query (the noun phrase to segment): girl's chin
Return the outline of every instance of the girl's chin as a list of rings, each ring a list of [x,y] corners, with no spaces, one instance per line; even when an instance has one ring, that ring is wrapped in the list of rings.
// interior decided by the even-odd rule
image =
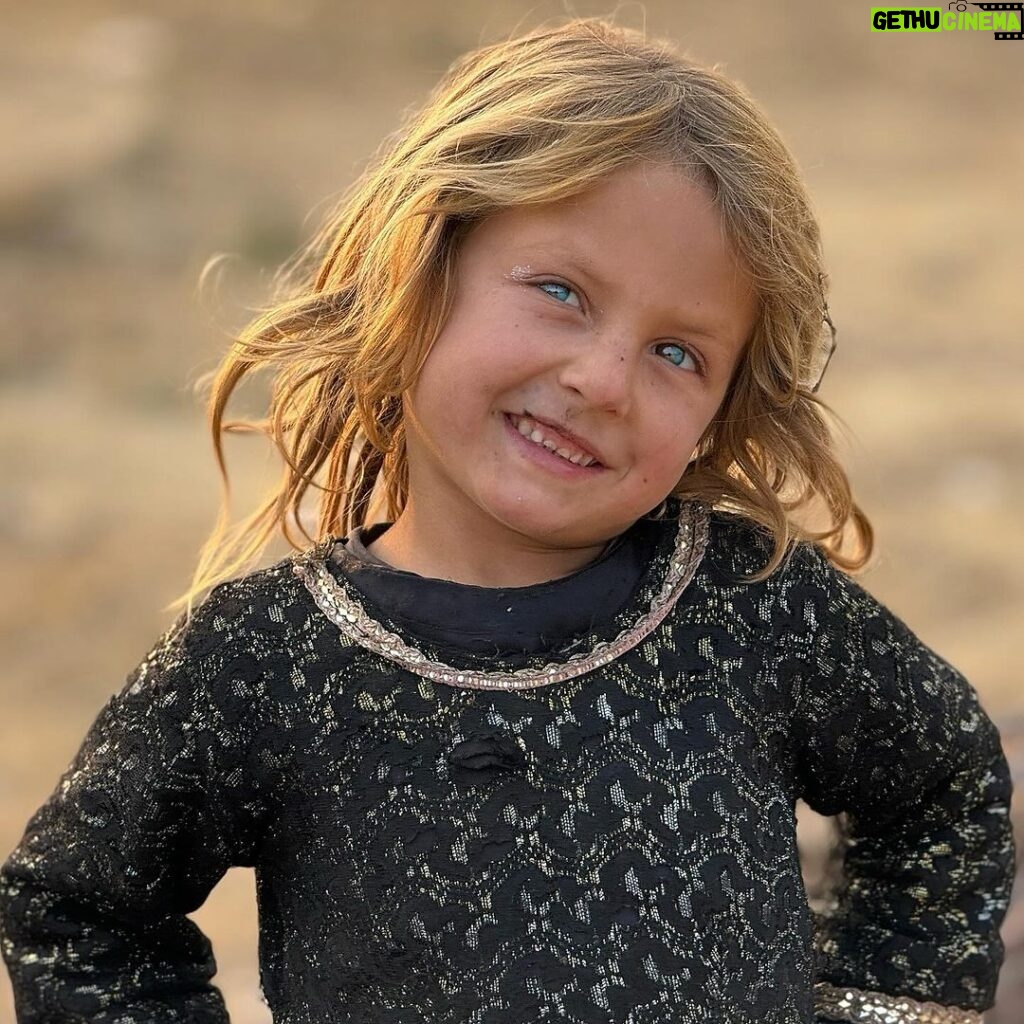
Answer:
[[[594,536],[606,536],[599,523],[595,523],[593,503],[570,502],[524,488],[515,492],[495,495],[481,504],[494,523],[522,537],[531,538],[541,547],[554,546],[568,548],[586,547],[596,543],[583,534]],[[614,530],[614,525],[607,528]]]

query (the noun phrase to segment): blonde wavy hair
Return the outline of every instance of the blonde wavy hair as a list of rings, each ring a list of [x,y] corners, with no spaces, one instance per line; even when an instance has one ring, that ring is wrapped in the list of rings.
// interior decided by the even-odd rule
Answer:
[[[798,538],[822,544],[832,562],[848,572],[862,568],[872,553],[873,531],[838,460],[814,379],[821,370],[827,285],[817,224],[799,171],[780,137],[740,84],[681,55],[670,44],[600,18],[576,18],[475,50],[456,60],[421,107],[387,140],[307,247],[279,271],[276,298],[240,332],[219,367],[196,386],[210,385],[207,416],[222,483],[222,505],[187,592],[167,607],[190,614],[198,594],[254,565],[278,530],[294,549],[363,525],[378,483],[392,521],[407,502],[408,474],[401,395],[412,386],[451,309],[459,244],[473,226],[501,209],[571,197],[636,160],[669,160],[709,187],[732,246],[754,283],[760,303],[756,325],[718,412],[698,444],[697,454],[672,493],[744,515],[766,529],[775,543],[769,562],[750,580],[762,580],[776,569]],[[270,438],[285,464],[280,484],[248,519],[228,528],[230,491],[221,435],[234,431],[257,431]],[[247,373],[272,370],[268,417],[224,422],[226,402]],[[315,538],[304,528],[299,508],[310,486],[322,491]],[[831,522],[815,533],[791,517],[813,501],[822,502]],[[854,553],[841,551],[849,525],[857,536]],[[306,539],[295,542],[293,523]]]

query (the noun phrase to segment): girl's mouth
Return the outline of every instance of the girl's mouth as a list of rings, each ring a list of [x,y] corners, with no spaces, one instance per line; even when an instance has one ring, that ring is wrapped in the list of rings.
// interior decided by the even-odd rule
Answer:
[[[534,440],[524,435],[517,424],[524,418],[504,412],[505,429],[516,451],[533,464],[566,479],[581,480],[596,475],[605,468],[601,463],[594,461],[587,466],[571,461],[569,457],[557,454],[557,444],[551,440],[544,442]],[[569,455],[580,458],[578,451],[562,448]],[[585,456],[579,461],[586,461],[591,457]],[[539,433],[543,434],[542,428]]]

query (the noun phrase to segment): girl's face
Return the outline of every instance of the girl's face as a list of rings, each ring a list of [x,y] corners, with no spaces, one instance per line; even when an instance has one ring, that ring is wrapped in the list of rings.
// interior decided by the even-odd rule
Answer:
[[[752,284],[732,258],[708,191],[669,165],[648,163],[623,169],[576,198],[504,211],[477,225],[465,239],[458,258],[453,309],[405,403],[409,482],[408,511],[419,525],[458,530],[463,542],[487,544],[498,555],[601,545],[660,504],[678,482],[707,426],[718,410],[757,315]],[[572,458],[582,449],[598,463],[580,466],[523,436],[522,430],[546,439]]]

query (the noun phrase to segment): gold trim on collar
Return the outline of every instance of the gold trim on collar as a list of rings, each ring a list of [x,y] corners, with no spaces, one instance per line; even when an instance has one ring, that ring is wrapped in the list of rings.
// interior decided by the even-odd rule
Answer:
[[[330,538],[294,558],[293,571],[303,582],[319,608],[347,636],[360,645],[423,677],[452,686],[486,689],[519,689],[543,686],[573,678],[612,661],[638,644],[661,623],[691,580],[703,556],[708,538],[708,512],[699,502],[688,502],[681,505],[674,549],[663,581],[649,608],[636,623],[620,632],[613,640],[599,643],[590,652],[581,652],[539,668],[524,668],[509,672],[470,670],[434,661],[369,615],[351,586],[343,586],[325,565],[326,555],[337,540]]]

